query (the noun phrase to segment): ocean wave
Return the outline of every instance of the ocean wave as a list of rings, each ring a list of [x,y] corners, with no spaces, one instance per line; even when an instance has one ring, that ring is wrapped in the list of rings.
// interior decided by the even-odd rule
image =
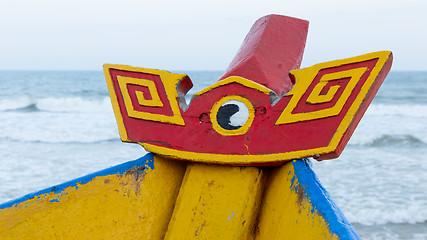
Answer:
[[[0,139],[7,140],[29,142],[64,143],[92,143],[112,140],[118,138],[117,125],[112,110],[101,111],[97,112],[92,111],[86,112],[54,112],[38,110],[30,114],[21,110],[2,112],[0,115]],[[27,109],[35,108],[30,104]]]
[[[31,137],[19,136],[15,137],[11,136],[7,136],[3,137],[0,137],[0,141],[17,142],[35,143],[62,144],[66,143],[67,144],[87,144],[104,143],[121,141],[119,137],[111,137],[103,136],[95,138],[93,137],[84,137],[80,136],[76,137],[56,138],[51,138]]]
[[[5,110],[8,111],[25,112],[35,112],[39,111],[39,110],[36,105],[35,103],[30,103],[29,105],[22,107],[18,108],[11,110],[13,109]]]
[[[21,97],[13,100],[9,99],[0,99],[0,111],[4,111],[31,112],[43,111],[52,112],[103,112],[111,110],[111,103],[109,97],[95,98],[70,97],[58,98],[39,98]]]
[[[387,116],[394,115],[412,117],[427,117],[427,105],[415,104],[395,104],[391,105],[383,104],[372,104],[368,109],[366,113],[366,115],[372,116]]]
[[[400,208],[383,209],[379,209],[361,208],[354,212],[350,212],[346,213],[346,216],[352,224],[356,223],[358,224],[370,226],[380,225],[387,224],[410,224],[427,223],[427,209],[419,206],[419,204],[408,202],[410,203],[405,204],[406,208],[398,207]]]
[[[397,146],[421,146],[426,144],[420,139],[412,135],[407,134],[405,135],[391,135],[385,134],[372,139],[370,141],[363,144],[364,146],[381,147],[386,146],[384,147]]]
[[[22,98],[12,99],[0,99],[0,111],[9,111],[21,109],[27,107],[31,105],[35,105],[35,103],[28,97],[20,97]]]

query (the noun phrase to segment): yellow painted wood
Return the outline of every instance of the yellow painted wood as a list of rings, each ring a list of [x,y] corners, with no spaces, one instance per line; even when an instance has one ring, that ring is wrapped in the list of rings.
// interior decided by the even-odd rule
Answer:
[[[272,90],[258,83],[239,76],[231,76],[219,81],[212,85],[207,87],[200,91],[194,94],[195,97],[200,96],[216,88],[232,83],[238,83],[249,88],[251,88],[258,91],[266,94],[269,95]]]
[[[171,216],[178,192],[185,170],[185,164],[156,156],[154,162],[155,167],[142,176],[131,172],[122,175],[118,174],[98,177],[87,183],[67,188],[59,194],[50,193],[35,199],[31,199],[16,206],[0,210],[0,239],[163,239],[168,224]]]
[[[315,88],[322,88],[324,81],[328,81],[345,77],[351,77],[350,84],[351,86],[347,86],[345,90],[335,106],[331,109],[325,109],[318,112],[302,113],[293,113],[293,111],[302,97],[306,92],[308,88],[320,70],[340,66],[347,64],[366,61],[378,58],[378,61],[363,86],[360,92],[351,106],[346,116],[340,125],[340,129],[347,129],[348,125],[352,122],[353,117],[356,113],[385,64],[391,56],[391,51],[380,51],[350,58],[338,60],[317,64],[307,68],[293,70],[290,72],[296,80],[296,84],[287,95],[292,97],[289,103],[283,111],[275,124],[277,125],[303,121],[322,118],[338,115],[342,106],[347,101],[353,87],[367,69],[365,68],[354,69],[340,73],[332,73],[324,76]],[[337,145],[340,140],[343,133],[337,130],[337,132],[332,140],[330,146]],[[317,97],[312,98],[312,102],[324,102],[324,99]],[[328,96],[323,97],[328,98]]]
[[[316,210],[312,211],[313,209],[311,204],[304,192],[300,187],[298,192],[292,191],[292,186],[298,185],[298,178],[295,176],[292,162],[288,162],[280,167],[273,168],[269,175],[268,185],[264,197],[259,219],[258,230],[256,239],[264,240],[269,239],[290,239],[294,240],[319,239],[340,239],[335,234],[331,233],[327,224],[324,219],[320,216]]]
[[[230,239],[253,239],[255,228],[256,219],[262,195],[264,182],[263,171],[255,167],[236,167],[215,165],[195,164],[189,164],[183,180],[171,221],[168,228],[165,239],[221,239],[225,240]]]
[[[165,156],[169,158],[180,159],[184,159],[189,161],[200,162],[204,161],[215,164],[243,165],[266,163],[277,161],[285,159],[296,159],[308,156],[313,156],[317,154],[321,154],[328,153],[334,150],[332,146],[317,148],[306,150],[297,151],[273,154],[253,155],[240,155],[222,154],[200,153],[184,151],[158,146],[146,142],[142,143],[139,143],[146,151],[156,153]]]
[[[314,88],[310,95],[308,96],[307,101],[309,103],[314,104],[330,102],[333,98],[340,86],[332,86],[325,95],[320,92],[326,87],[327,83],[338,79],[342,79],[347,77],[350,78],[340,97],[332,108],[315,111],[303,114],[306,116],[297,120],[301,121],[303,119],[307,120],[311,120],[321,118],[338,115],[341,111],[352,92],[358,81],[367,70],[367,67],[361,67],[363,68],[358,68],[344,71],[327,74],[322,76],[318,84]],[[304,114],[309,114],[313,116],[311,116]]]
[[[125,105],[127,111],[129,116],[137,118],[146,119],[150,119],[149,116],[144,116],[144,112],[136,111],[133,108],[131,98],[127,89],[127,84],[132,84],[147,87],[151,96],[150,100],[145,99],[143,92],[136,91],[135,93],[138,99],[138,103],[142,106],[159,107],[164,107],[159,96],[158,91],[154,82],[149,80],[144,79],[130,78],[132,77],[117,76],[117,80],[122,94],[124,99]]]
[[[103,68],[112,104],[113,109],[116,119],[121,139],[126,142],[131,142],[128,137],[121,113],[119,104],[117,98],[116,92],[114,88],[113,81],[110,73],[110,69],[115,69],[134,72],[141,72],[160,76],[173,114],[173,116],[165,116],[160,114],[144,113],[139,113],[134,109],[128,99],[125,98],[125,102],[128,101],[126,110],[130,116],[137,118],[185,126],[185,124],[180,111],[178,100],[177,86],[179,82],[186,78],[187,74],[176,74],[160,70],[135,67],[125,65],[109,64],[104,64]],[[122,78],[122,80],[137,83],[137,85],[147,86],[147,80],[142,80],[138,79],[137,82],[129,78]],[[125,88],[120,87],[123,95],[129,94]],[[149,106],[159,104],[156,100],[148,103]],[[155,87],[150,89],[152,96],[159,93],[154,93]]]

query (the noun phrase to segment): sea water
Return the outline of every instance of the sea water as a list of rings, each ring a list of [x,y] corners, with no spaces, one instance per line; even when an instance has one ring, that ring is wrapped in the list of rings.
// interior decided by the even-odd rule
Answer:
[[[122,143],[120,140],[104,77],[102,72],[54,71],[0,71],[0,202],[4,202],[44,188],[64,182],[144,155],[145,151],[137,144]],[[362,239],[427,239],[427,161],[425,156],[427,151],[427,72],[391,72],[364,116],[345,150],[338,159],[319,162],[313,160],[313,168],[320,180],[344,214],[353,225]],[[181,71],[189,74],[196,86],[189,93],[193,93],[215,82],[221,74],[220,72],[191,72]]]

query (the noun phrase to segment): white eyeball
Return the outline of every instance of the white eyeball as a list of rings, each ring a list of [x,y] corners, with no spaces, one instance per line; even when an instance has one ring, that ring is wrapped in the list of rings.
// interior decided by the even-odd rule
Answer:
[[[249,110],[247,106],[243,102],[236,100],[231,100],[224,102],[219,109],[217,115],[217,121],[219,125],[223,128],[227,130],[233,130],[241,128],[248,120],[249,118]]]

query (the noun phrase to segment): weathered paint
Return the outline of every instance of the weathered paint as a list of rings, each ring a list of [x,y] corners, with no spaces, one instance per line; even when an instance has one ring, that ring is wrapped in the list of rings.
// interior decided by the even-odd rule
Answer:
[[[165,239],[334,239],[358,239],[357,235],[323,188],[305,160],[289,162],[278,168],[239,167],[194,163],[188,165],[184,176],[185,164],[172,160],[162,158],[149,154],[143,158],[130,162],[28,195],[22,198],[0,205],[0,239]]]
[[[171,221],[165,239],[249,239],[253,237],[256,221],[264,184],[263,171],[255,167],[239,167],[199,164],[189,164],[179,193]]]
[[[0,205],[0,239],[162,239],[165,233],[185,170],[185,164],[161,158],[152,154],[148,154],[143,158],[101,171],[57,186],[37,192],[16,200]]]
[[[258,229],[257,230],[257,239],[359,239],[351,224],[347,221],[318,180],[314,173],[310,168],[308,160],[303,160],[289,162],[280,167],[273,168],[270,173],[269,178],[269,182],[263,200],[263,204],[260,212]]]
[[[389,51],[371,53],[351,58],[321,63],[305,69],[298,69],[304,49],[308,23],[306,21],[283,16],[271,15],[258,20],[248,34],[239,52],[220,81],[195,94],[189,105],[182,99],[192,85],[190,79],[184,74],[175,74],[162,71],[119,65],[105,65],[104,69],[114,109],[123,141],[139,143],[148,151],[172,158],[183,160],[219,164],[261,166],[277,166],[288,160],[314,156],[319,160],[335,158],[340,155],[391,67],[392,55]],[[220,107],[229,100],[237,100],[249,109],[249,119],[238,128],[220,126],[217,120]],[[238,114],[233,111],[220,118],[223,122],[232,121],[225,119]]]

